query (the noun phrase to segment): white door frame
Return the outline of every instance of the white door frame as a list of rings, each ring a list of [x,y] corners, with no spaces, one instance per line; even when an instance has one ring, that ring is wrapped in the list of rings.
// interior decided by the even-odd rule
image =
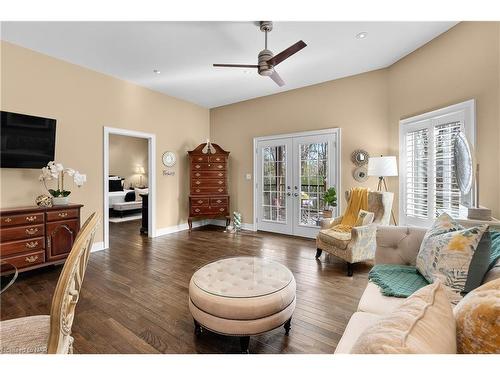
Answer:
[[[109,248],[109,197],[108,193],[109,187],[109,134],[127,136],[148,139],[148,187],[149,191],[148,204],[148,237],[156,237],[156,167],[155,163],[156,147],[156,138],[155,134],[125,129],[109,127],[104,127],[103,148],[103,159],[104,164],[103,173],[103,183],[104,205],[103,219],[104,233],[104,249]]]
[[[335,135],[335,139],[336,145],[335,150],[335,154],[334,176],[329,177],[333,177],[336,182],[337,192],[337,197],[340,197],[339,192],[342,191],[340,166],[341,166],[341,128],[329,128],[319,130],[299,132],[258,137],[254,137],[253,142],[253,190],[252,188],[253,196],[253,222],[254,230],[258,229],[257,214],[259,211],[257,205],[258,201],[257,197],[258,191],[257,179],[258,167],[257,163],[258,161],[258,152],[257,145],[259,141],[275,140],[285,138],[331,134]],[[337,199],[337,206],[336,208],[337,212],[342,212],[341,203],[342,205],[342,199]]]

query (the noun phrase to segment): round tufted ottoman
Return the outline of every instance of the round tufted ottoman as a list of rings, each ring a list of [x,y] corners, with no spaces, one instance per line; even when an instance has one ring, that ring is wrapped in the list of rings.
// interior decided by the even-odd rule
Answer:
[[[222,335],[240,336],[241,350],[248,353],[249,336],[258,334],[271,330],[283,325],[287,336],[290,329],[290,324],[295,305],[296,283],[293,275],[289,269],[282,264],[265,259],[253,257],[237,257],[224,259],[208,264],[196,271],[192,276],[189,287],[189,309],[194,319],[196,336],[200,335],[203,328]]]

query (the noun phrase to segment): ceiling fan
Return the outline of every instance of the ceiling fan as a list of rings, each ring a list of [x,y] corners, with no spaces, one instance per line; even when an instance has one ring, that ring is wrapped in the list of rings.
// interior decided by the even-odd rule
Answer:
[[[270,21],[260,21],[260,30],[265,33],[265,46],[264,50],[260,51],[258,55],[258,65],[246,64],[213,64],[214,67],[226,67],[249,68],[257,68],[260,75],[264,76],[268,76],[280,87],[284,85],[285,83],[274,68],[277,65],[285,60],[305,47],[307,45],[301,40],[281,52],[275,56],[271,51],[267,49],[267,34],[273,29],[273,23]]]

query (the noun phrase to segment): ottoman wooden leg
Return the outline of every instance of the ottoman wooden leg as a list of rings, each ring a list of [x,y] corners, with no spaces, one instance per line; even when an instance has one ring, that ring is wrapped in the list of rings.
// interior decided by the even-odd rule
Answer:
[[[291,318],[292,320],[291,316],[285,323],[284,325],[285,331],[285,335],[288,336],[289,334],[289,332],[291,328]]]
[[[243,336],[241,337],[240,338],[240,346],[242,354],[248,354],[249,352],[248,348],[249,346],[250,336]]]
[[[200,336],[202,332],[202,328],[200,324],[195,320],[194,319],[195,330],[195,334],[198,338]]]
[[[348,262],[347,263],[347,276],[351,277],[352,275],[353,277],[353,264]]]

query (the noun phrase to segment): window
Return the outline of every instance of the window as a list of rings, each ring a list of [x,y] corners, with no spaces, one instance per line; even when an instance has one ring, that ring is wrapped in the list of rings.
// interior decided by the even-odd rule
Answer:
[[[472,193],[464,196],[459,191],[454,170],[453,145],[455,136],[461,131],[465,134],[472,146],[475,141],[475,103],[473,99],[465,102],[400,121],[400,222],[405,225],[416,225],[429,226],[441,212],[446,212],[455,217],[459,215],[460,205],[468,205],[471,199]]]

